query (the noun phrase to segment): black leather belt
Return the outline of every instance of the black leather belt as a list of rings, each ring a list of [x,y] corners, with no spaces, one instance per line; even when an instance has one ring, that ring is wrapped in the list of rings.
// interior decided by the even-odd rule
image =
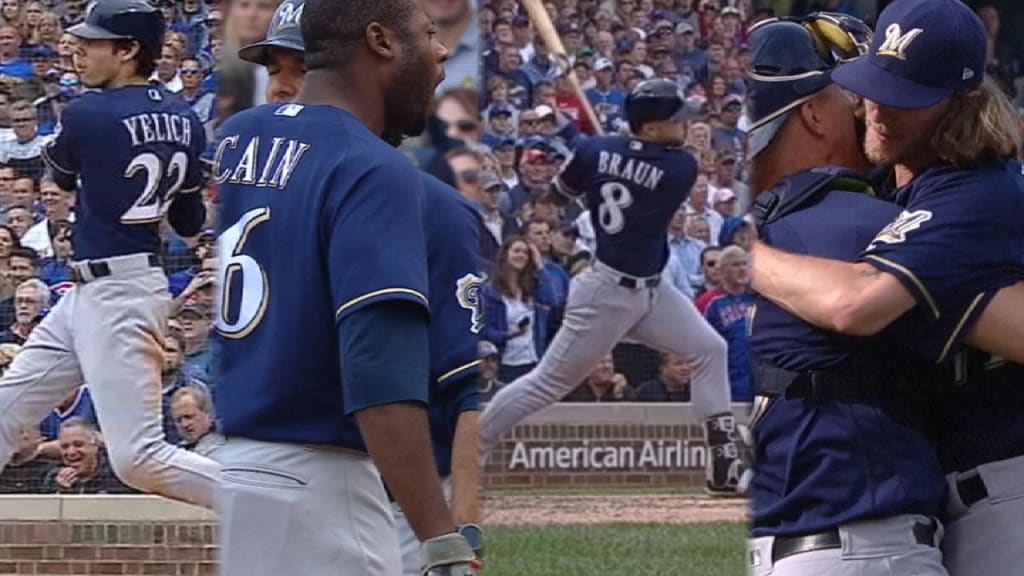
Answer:
[[[112,272],[108,263],[102,260],[90,261],[70,266],[72,280],[77,283],[82,283],[104,277],[110,276]],[[161,266],[160,257],[154,254],[149,254],[148,261],[150,266],[157,267]],[[78,270],[76,266],[87,266],[92,277],[91,279],[84,279]]]
[[[772,548],[772,561],[773,565],[783,559],[796,554],[820,550],[842,548],[842,543],[838,529],[810,535],[791,537],[775,537]],[[913,528],[913,533],[916,543],[923,545],[935,547],[935,540],[936,526],[934,522],[926,523],[916,523]]]
[[[869,400],[877,397],[875,385],[883,376],[879,371],[791,371],[768,365],[758,365],[754,371],[755,391],[757,395],[772,397],[784,397],[788,399],[803,399],[815,401],[848,401]]]
[[[644,278],[639,278],[624,276],[619,278],[619,285],[628,289],[647,288],[652,288],[656,287],[660,284],[661,278],[660,276],[655,276]]]
[[[979,501],[988,498],[989,494],[983,480],[979,474],[976,474],[957,481],[956,486],[957,492],[961,501],[965,507],[969,508]]]

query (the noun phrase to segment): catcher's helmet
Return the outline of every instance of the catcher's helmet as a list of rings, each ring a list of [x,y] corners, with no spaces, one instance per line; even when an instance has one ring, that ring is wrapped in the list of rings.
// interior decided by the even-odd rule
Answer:
[[[749,39],[752,56],[750,68],[747,72],[752,103],[749,111],[751,124],[747,132],[747,157],[752,158],[767,147],[792,110],[831,84],[831,73],[839,64],[862,55],[870,44],[871,30],[862,22],[849,16],[826,13],[815,13],[804,17],[770,19],[757,24],[751,29]]]
[[[284,0],[277,9],[269,27],[266,39],[260,42],[248,45],[239,49],[238,55],[241,59],[261,65],[266,65],[269,58],[269,47],[277,47],[304,52],[304,43],[301,33],[300,23],[304,5],[304,0]]]
[[[98,0],[89,8],[84,21],[68,29],[68,33],[80,38],[102,40],[135,40],[145,47],[155,59],[160,58],[164,32],[164,20],[162,12],[156,7],[145,0]]]
[[[641,82],[634,87],[627,96],[624,103],[625,115],[631,131],[636,134],[644,124],[649,122],[662,121],[682,118],[686,112],[686,104],[677,84],[671,80],[659,79],[649,79]]]

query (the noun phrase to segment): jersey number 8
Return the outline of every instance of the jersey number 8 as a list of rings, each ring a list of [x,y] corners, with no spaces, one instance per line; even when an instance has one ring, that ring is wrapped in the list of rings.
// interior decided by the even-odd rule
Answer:
[[[607,234],[616,234],[624,228],[624,217],[623,210],[632,204],[633,199],[628,187],[618,182],[608,182],[601,186],[600,191],[603,200],[598,209],[599,223]]]
[[[140,153],[130,161],[124,172],[124,178],[132,178],[140,171],[145,171],[145,186],[141,194],[132,205],[121,217],[121,224],[136,224],[158,222],[166,213],[175,196],[179,191],[186,177],[188,165],[188,155],[182,151],[178,151],[173,154],[165,169],[160,157],[151,152]],[[165,176],[174,179],[163,195],[159,198],[160,185]]]

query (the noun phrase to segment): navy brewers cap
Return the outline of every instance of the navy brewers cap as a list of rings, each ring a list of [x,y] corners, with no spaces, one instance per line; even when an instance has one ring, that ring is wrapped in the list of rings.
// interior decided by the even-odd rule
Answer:
[[[837,69],[833,76],[836,83],[869,100],[885,106],[908,109],[929,107],[958,92],[977,88],[983,80],[987,48],[984,27],[975,13],[959,0],[897,0],[881,11],[874,39],[866,56],[846,64]]]
[[[301,34],[300,24],[305,0],[285,0],[277,9],[270,24],[267,35],[265,40],[239,48],[238,55],[240,59],[265,66],[269,59],[269,48],[274,47],[283,48],[298,51],[304,51],[304,44]]]

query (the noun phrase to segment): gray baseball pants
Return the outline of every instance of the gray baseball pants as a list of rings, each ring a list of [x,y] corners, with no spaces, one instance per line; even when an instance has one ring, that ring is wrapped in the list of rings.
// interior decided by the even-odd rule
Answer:
[[[171,445],[165,440],[162,423],[161,378],[164,333],[171,302],[166,277],[161,269],[151,266],[146,253],[104,259],[113,274],[78,285],[67,292],[32,333],[0,380],[0,471],[8,462],[15,451],[22,427],[35,426],[72,391],[83,383],[88,384],[113,470],[130,487],[213,509],[219,466],[210,459]]]
[[[573,279],[562,326],[536,368],[500,390],[486,408],[481,417],[481,449],[486,455],[513,427],[527,416],[558,401],[580,384],[617,343],[627,337],[657,350],[686,358],[691,364],[691,398],[698,412],[705,417],[730,411],[730,402],[726,343],[703,318],[692,303],[675,288],[664,273],[658,286],[630,288],[619,285],[624,274],[596,261],[593,266]]]
[[[772,558],[773,537],[762,537],[748,541],[748,576],[948,576],[942,562],[942,553],[938,547],[918,543],[913,534],[914,523],[930,521],[927,517],[916,515],[901,515],[884,519],[849,523],[839,527],[841,548],[819,550],[789,555],[773,565]],[[941,539],[941,527],[936,533],[936,540]]]
[[[217,452],[221,463],[221,576],[402,576],[402,560],[393,516],[379,473],[369,456],[334,448],[263,442],[230,436]]]
[[[1024,456],[985,464],[965,473],[954,473],[947,476],[949,487],[946,510],[949,520],[942,546],[946,566],[951,576],[971,576],[1017,574],[1024,571]],[[967,508],[962,501],[956,486],[957,480],[972,474],[979,474],[989,495]]]

